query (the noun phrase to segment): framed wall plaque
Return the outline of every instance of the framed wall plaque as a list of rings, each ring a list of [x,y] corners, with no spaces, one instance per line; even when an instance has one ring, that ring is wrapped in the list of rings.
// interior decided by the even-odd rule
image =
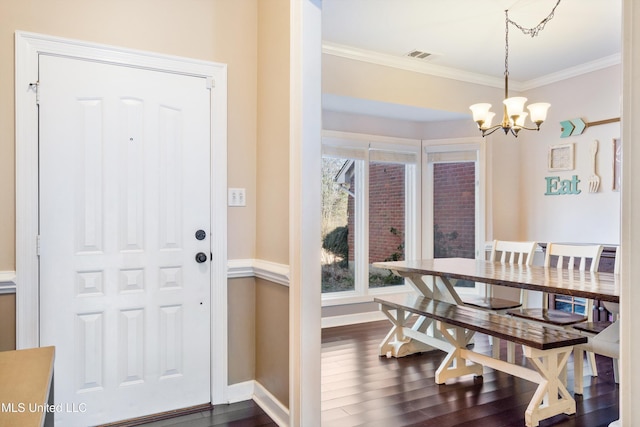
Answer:
[[[569,143],[567,144],[562,144],[550,146],[548,154],[548,171],[559,171],[574,170],[574,143]]]

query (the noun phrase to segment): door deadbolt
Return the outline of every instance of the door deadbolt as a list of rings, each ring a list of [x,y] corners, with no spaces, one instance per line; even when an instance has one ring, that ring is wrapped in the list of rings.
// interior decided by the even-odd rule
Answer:
[[[205,239],[206,235],[206,233],[204,230],[200,229],[198,230],[197,230],[195,234],[195,238],[200,241]]]

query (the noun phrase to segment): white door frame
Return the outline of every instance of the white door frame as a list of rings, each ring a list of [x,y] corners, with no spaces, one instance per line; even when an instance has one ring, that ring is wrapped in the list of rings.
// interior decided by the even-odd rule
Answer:
[[[227,65],[78,41],[25,32],[16,32],[15,38],[16,192],[16,345],[17,349],[39,347],[39,265],[37,251],[39,217],[38,192],[38,116],[36,84],[38,80],[38,58],[40,54],[56,55],[206,78],[211,87],[211,244],[214,256],[212,262],[211,305],[211,399],[213,404],[226,402],[228,386],[227,317],[227,211],[226,207],[227,165]]]

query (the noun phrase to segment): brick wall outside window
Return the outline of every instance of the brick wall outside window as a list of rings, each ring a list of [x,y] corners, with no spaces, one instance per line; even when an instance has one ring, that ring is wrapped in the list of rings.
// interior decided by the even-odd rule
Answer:
[[[440,250],[435,249],[437,255],[440,251],[441,256],[451,256],[469,258],[475,258],[475,162],[461,162],[459,163],[434,163],[434,228],[443,235],[445,239],[436,240],[435,244],[440,245]],[[458,235],[454,240],[453,235]]]
[[[399,246],[403,245],[405,228],[405,166],[400,164],[378,163],[371,163],[369,171],[369,263],[386,260],[394,254],[400,254],[404,255],[404,251]],[[349,257],[350,261],[354,261],[354,199],[350,196],[348,204],[348,229]],[[355,188],[353,180],[350,188]],[[393,227],[395,234],[390,231]],[[405,259],[401,255],[398,259]]]
[[[475,258],[475,162],[461,162],[459,163],[439,163],[434,165],[434,225],[445,238],[436,244],[441,244],[446,256]],[[404,242],[405,222],[405,166],[399,164],[371,163],[369,174],[369,189],[370,193],[369,212],[369,262],[382,261],[390,258],[393,253],[404,252],[397,247]],[[348,203],[348,226],[349,260],[354,261],[354,199],[350,197]],[[358,192],[352,179],[351,188]],[[390,231],[392,227],[397,230],[396,235]]]

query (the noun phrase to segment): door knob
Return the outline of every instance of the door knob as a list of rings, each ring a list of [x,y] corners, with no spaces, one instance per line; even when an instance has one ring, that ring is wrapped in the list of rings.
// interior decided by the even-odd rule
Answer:
[[[205,253],[201,252],[200,252],[196,254],[195,259],[197,263],[203,263],[207,261],[208,257]]]

